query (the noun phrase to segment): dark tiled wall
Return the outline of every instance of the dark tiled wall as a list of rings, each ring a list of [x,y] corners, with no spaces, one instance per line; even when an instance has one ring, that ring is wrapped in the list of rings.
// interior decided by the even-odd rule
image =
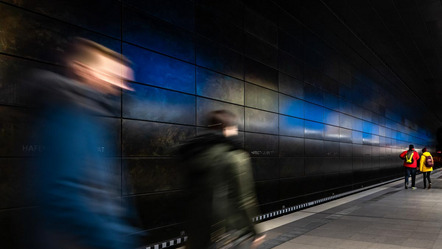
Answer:
[[[0,114],[0,229],[2,248],[14,247],[14,231],[20,231],[13,221],[24,214],[33,203],[24,203],[20,198],[32,187],[20,181],[28,170],[24,167],[27,157],[39,150],[38,141],[23,143],[21,133],[32,137],[32,125],[25,121],[26,104],[19,89],[21,75],[29,68],[59,70],[61,54],[70,37],[77,36],[87,37],[122,53],[132,61],[136,76],[132,86],[136,92],[122,92],[121,116],[106,118],[115,128],[114,137],[121,154],[117,159],[121,162],[122,196],[136,203],[141,216],[141,226],[150,233],[145,243],[151,243],[178,236],[183,229],[184,182],[181,164],[172,158],[174,146],[201,131],[205,113],[215,109],[229,109],[240,116],[240,136],[252,159],[257,192],[262,212],[268,212],[309,200],[383,181],[402,175],[398,153],[412,142],[419,148],[432,142],[424,127],[406,123],[407,109],[398,108],[394,101],[400,100],[382,87],[387,80],[372,74],[372,69],[355,62],[359,55],[345,53],[333,46],[333,41],[323,40],[314,34],[327,27],[308,27],[308,15],[293,16],[271,1],[135,0],[111,1],[24,1],[2,0],[0,4]]]

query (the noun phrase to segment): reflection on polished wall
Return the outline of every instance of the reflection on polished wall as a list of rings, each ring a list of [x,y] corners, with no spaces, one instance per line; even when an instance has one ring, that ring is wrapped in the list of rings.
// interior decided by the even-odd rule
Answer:
[[[264,213],[401,176],[402,170],[398,154],[412,142],[418,149],[433,144],[430,128],[413,122],[415,117],[409,115],[408,103],[387,89],[388,81],[367,65],[361,63],[364,57],[342,48],[334,47],[332,41],[322,39],[317,27],[309,27],[308,16],[294,17],[273,1],[233,0],[122,0],[100,1],[0,0],[0,178],[0,243],[1,248],[13,247],[11,233],[21,228],[14,227],[14,219],[26,213],[32,203],[23,203],[18,196],[23,196],[30,187],[19,180],[26,170],[25,162],[40,149],[38,141],[22,144],[20,134],[32,132],[32,125],[25,122],[23,115],[29,108],[22,97],[25,90],[19,90],[21,75],[30,68],[59,70],[64,47],[72,36],[86,37],[121,52],[133,62],[136,80],[130,84],[136,92],[122,92],[120,116],[104,118],[115,127],[115,140],[121,153],[114,160],[121,162],[121,198],[127,198],[136,203],[141,217],[141,226],[150,233],[145,244],[161,241],[179,236],[184,229],[183,194],[184,182],[181,165],[173,157],[173,148],[182,141],[201,132],[205,114],[214,109],[229,109],[240,117],[240,135],[244,145],[252,157],[257,192],[261,209]]]

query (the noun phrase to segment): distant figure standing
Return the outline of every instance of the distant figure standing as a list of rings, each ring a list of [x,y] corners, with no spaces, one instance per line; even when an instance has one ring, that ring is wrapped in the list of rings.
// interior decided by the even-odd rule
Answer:
[[[111,134],[113,128],[102,116],[112,116],[118,109],[120,89],[131,89],[125,82],[133,77],[127,61],[118,53],[89,40],[76,38],[66,58],[66,74],[59,74],[47,71],[37,71],[29,84],[29,91],[34,95],[30,99],[39,112],[35,124],[39,131],[40,139],[46,150],[37,157],[35,168],[36,176],[29,180],[35,182],[35,193],[38,197],[38,207],[33,217],[29,235],[31,242],[26,248],[63,249],[127,249],[136,247],[135,238],[128,236],[136,233],[135,229],[127,223],[127,211],[122,204],[119,172],[114,158],[115,150]]]
[[[417,167],[417,163],[419,159],[419,155],[414,149],[414,145],[410,144],[409,146],[409,150],[405,151],[400,154],[400,158],[404,160],[403,167],[404,165],[405,171],[405,189],[408,189],[409,177],[411,174],[412,182],[412,186],[411,186],[413,190],[416,189],[415,184],[416,173]]]
[[[423,153],[420,160],[420,170],[423,174],[423,177],[424,189],[426,189],[426,182],[428,179],[429,186],[428,184],[428,189],[431,189],[431,180],[430,175],[432,170],[433,172],[433,166],[434,164],[432,155],[427,150],[427,148],[423,148],[422,151]]]
[[[254,186],[253,174],[248,153],[241,149],[240,144],[233,139],[238,133],[237,118],[233,113],[224,110],[210,112],[207,119],[207,125],[210,129],[209,133],[195,137],[180,148],[180,154],[188,170],[189,190],[188,203],[188,226],[187,230],[189,238],[186,248],[194,249],[221,248],[250,248],[255,247],[262,241],[264,236],[256,238],[257,232],[251,219],[259,214]]]

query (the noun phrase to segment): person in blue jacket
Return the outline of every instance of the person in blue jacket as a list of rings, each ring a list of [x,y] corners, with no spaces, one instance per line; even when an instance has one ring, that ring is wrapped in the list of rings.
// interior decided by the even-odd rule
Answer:
[[[135,248],[137,231],[127,221],[128,211],[122,203],[118,173],[115,163],[115,150],[111,136],[111,128],[105,117],[113,116],[116,109],[121,89],[132,90],[124,81],[132,79],[132,73],[127,60],[122,60],[120,54],[89,40],[76,38],[66,59],[67,73],[63,75],[46,71],[37,72],[28,88],[34,96],[33,103],[39,111],[35,125],[39,131],[41,141],[45,149],[37,158],[35,168],[36,173],[34,177],[38,206],[33,218],[31,240],[32,248],[58,249],[69,248],[110,248],[114,249]]]

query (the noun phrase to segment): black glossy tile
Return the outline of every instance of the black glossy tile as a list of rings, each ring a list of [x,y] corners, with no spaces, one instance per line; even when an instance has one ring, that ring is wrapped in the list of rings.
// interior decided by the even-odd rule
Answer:
[[[282,93],[296,97],[302,99],[304,99],[304,84],[302,81],[292,77],[286,74],[279,72],[279,91]]]
[[[349,157],[353,156],[353,147],[354,145],[350,143],[340,143],[340,156],[343,157]]]
[[[353,131],[349,129],[341,128],[339,128],[340,137],[340,141],[342,142],[351,143],[351,142],[358,143],[357,136],[353,141]],[[362,140],[360,140],[360,143],[362,143]]]
[[[15,156],[34,156],[38,153],[44,150],[43,140],[42,142],[38,135],[40,130],[35,127],[36,123],[30,118],[29,113],[22,109],[9,107],[0,107],[0,113],[2,118],[2,122],[0,122],[0,156],[10,157]]]
[[[244,51],[246,56],[275,69],[278,68],[278,52],[277,48],[267,43],[260,40],[256,37],[246,33],[245,36],[245,47]]]
[[[305,175],[304,160],[304,158],[300,157],[290,158],[292,157],[282,157],[279,159],[280,169],[280,177],[283,178],[301,177]]]
[[[324,126],[324,138],[325,140],[336,141],[340,141],[340,128],[335,126],[325,125]]]
[[[337,157],[327,157],[323,159],[323,168],[324,174],[338,173],[340,171],[341,163],[341,158]],[[328,184],[327,188],[331,187]]]
[[[364,130],[362,128],[362,120],[357,118],[353,118],[352,129],[360,131]]]
[[[314,121],[319,122],[323,122],[324,118],[324,108],[320,106],[313,104],[305,102],[304,105],[304,112],[305,118]]]
[[[278,134],[278,115],[276,114],[258,110],[247,108],[245,110],[245,131],[258,132],[274,134]]]
[[[219,46],[208,40],[203,38],[199,38],[196,49],[196,61],[197,65],[205,67],[215,71],[219,72],[235,77],[239,79],[244,79],[244,60],[242,55],[232,50],[225,47]]]
[[[245,133],[245,149],[250,153],[252,157],[274,157],[278,156],[278,136],[270,135],[259,134],[249,133]]]
[[[151,0],[147,1],[139,0],[123,0],[124,4],[131,6],[138,10],[140,10],[165,21],[177,26],[193,31],[195,23],[194,16],[195,12],[194,1],[192,0]]]
[[[279,116],[279,135],[294,136],[300,137],[304,137],[304,129],[305,129],[304,125],[304,121],[305,120],[296,118],[280,115]]]
[[[279,139],[279,153],[280,157],[300,157],[304,156],[304,150],[305,146],[303,138],[299,138],[289,137],[280,136]]]
[[[323,142],[324,146],[324,153],[323,155],[327,157],[339,157],[340,155],[340,144],[339,142],[325,141]],[[351,150],[351,145],[350,147],[350,152]]]
[[[136,195],[132,197],[127,197],[128,201],[134,203],[139,214],[140,221],[142,228],[149,229],[166,226],[173,224],[184,222],[185,218],[184,210],[182,205],[176,205],[176,203],[182,203],[184,206],[186,202],[185,195],[182,191],[170,191],[166,192],[162,192],[157,194],[141,195]]]
[[[287,199],[292,198],[298,195],[300,195],[306,192],[306,189],[300,186],[304,186],[305,182],[304,180],[303,182],[303,178],[294,178],[296,179],[290,178],[292,179],[282,179],[280,182],[280,197],[281,199],[285,199],[287,202]],[[289,206],[293,206],[291,205],[286,205]]]
[[[247,9],[249,9],[255,12],[260,15],[264,18],[276,24],[278,20],[279,13],[281,12],[280,7],[275,2],[266,0],[262,1],[246,0],[242,2],[244,2]]]
[[[254,180],[257,181],[276,179],[279,177],[279,170],[278,161],[273,158],[267,158],[253,157],[251,160],[253,170]]]
[[[256,182],[255,187],[256,188],[256,192],[259,204],[261,205],[279,200],[279,195],[275,193],[279,193],[279,180],[271,180],[269,181],[264,181]]]
[[[245,83],[245,105],[249,107],[253,107],[258,109],[262,109],[267,111],[278,112],[278,93],[249,83]]]
[[[363,151],[363,156],[366,157],[371,157],[372,155],[372,146],[370,145],[362,145]]]
[[[180,163],[176,159],[168,158],[145,158],[141,159],[129,159],[123,160],[124,167],[122,180],[125,188],[123,191],[123,195],[141,194],[175,190],[183,189],[185,186],[185,170]]]
[[[303,62],[299,59],[283,51],[279,50],[278,57],[278,68],[280,71],[297,79],[304,80],[304,67]]]
[[[330,124],[335,126],[339,126],[339,113],[326,108],[323,108],[324,118],[324,123]]]
[[[380,155],[380,148],[377,146],[372,146],[372,156],[375,157],[379,157]]]
[[[362,138],[363,144],[372,145],[373,143],[373,138],[372,140],[373,135],[368,133],[362,133]]]
[[[305,158],[305,174],[308,176],[313,175],[324,174],[326,165],[324,162],[324,159],[321,157],[307,157],[309,158]],[[314,191],[313,189],[309,189],[310,191]],[[315,181],[314,181],[312,182],[319,183]],[[319,187],[318,191],[320,189]]]
[[[287,32],[279,30],[278,43],[278,49],[283,50],[296,58],[302,59],[303,53],[303,47],[302,42],[287,33]]]
[[[245,80],[252,83],[274,90],[278,90],[278,71],[265,65],[250,59],[246,57],[245,64]]]
[[[35,204],[36,197],[34,198],[35,194],[33,190],[35,187],[31,179],[34,179],[35,175],[36,174],[32,174],[31,167],[31,160],[24,158],[2,158],[0,161],[0,179],[2,183],[2,188],[0,188],[0,194],[1,198],[0,205],[0,209],[4,209],[17,207]]]
[[[123,95],[123,117],[130,118],[166,122],[185,124],[195,124],[195,97],[193,96],[161,89],[137,84],[133,84],[134,92],[126,91]]]
[[[354,118],[345,114],[341,113],[340,112],[340,116],[339,118],[340,122],[340,126],[344,128],[350,129],[354,128],[353,127]]]
[[[120,45],[117,40],[61,22],[48,17],[24,11],[20,9],[4,4],[0,4],[0,11],[2,14],[2,23],[5,24],[0,27],[0,31],[4,34],[8,34],[4,39],[0,48],[0,52],[35,59],[41,61],[47,61],[53,63],[62,64],[63,55],[74,36],[83,37],[99,43],[116,51],[120,51]]]
[[[239,130],[244,130],[244,107],[227,103],[207,99],[203,98],[197,98],[197,125],[202,126],[208,125],[206,123],[207,114],[212,111],[219,110],[228,110],[234,113],[237,117],[239,121],[238,122],[238,126]]]
[[[237,104],[244,105],[244,82],[234,78],[224,75],[220,74],[198,67],[197,70],[197,94],[203,96],[217,99]]]
[[[305,120],[305,129],[304,134],[306,138],[323,139],[324,137],[324,135],[325,125],[321,123],[313,122]]]
[[[30,232],[35,232],[29,229],[29,225],[32,221],[33,218],[31,209],[12,209],[8,210],[0,210],[0,248],[23,248],[29,246],[33,246],[28,240]]]
[[[122,144],[124,156],[165,156],[172,155],[176,147],[181,142],[194,136],[196,131],[194,127],[183,126],[158,123],[143,121],[127,120],[123,120],[123,139]]]
[[[232,24],[242,29],[244,26],[243,18],[244,20],[244,4],[242,1],[230,0],[213,0],[209,1],[203,0],[196,0],[197,8],[203,8],[217,19],[221,19],[225,22],[227,21]]]
[[[351,157],[348,157],[344,158],[340,158],[340,172],[347,172],[345,173],[351,174],[351,173],[353,169],[353,161]],[[351,182],[351,179],[350,180]]]
[[[168,23],[154,18],[142,12],[129,8],[124,7],[123,10],[123,29],[122,33],[124,41],[128,42],[177,58],[193,63],[195,60],[195,48],[193,35],[189,32],[181,29],[179,29]]]
[[[324,155],[324,141],[322,140],[309,139],[305,139],[305,156],[308,157],[320,157]]]
[[[319,87],[308,84],[306,84],[304,90],[305,91],[304,94],[305,95],[304,99],[312,103],[319,105],[324,105],[323,97],[323,93],[320,89]]]
[[[362,157],[353,157],[352,161],[353,165],[353,171],[356,172],[361,171],[363,168],[363,164],[364,158]]]
[[[303,24],[293,16],[293,15],[286,11],[281,11],[279,16],[278,19],[279,28],[290,35],[302,42],[304,39],[305,28],[305,24]],[[301,11],[301,9],[298,10]]]
[[[98,0],[92,1],[83,0],[77,1],[52,1],[48,0],[34,1],[18,1],[6,0],[6,2],[37,12],[41,14],[55,18],[60,20],[105,34],[119,38],[121,33],[120,27],[121,19],[121,6],[120,2],[115,0],[107,1],[102,1]],[[86,6],[89,8],[84,8]]]
[[[279,113],[287,115],[294,116],[292,117],[304,118],[304,107],[306,103],[302,100],[285,95],[281,94],[279,94]]]
[[[123,54],[132,61],[132,68],[134,71],[135,77],[135,81],[147,84],[190,93],[195,93],[195,66],[190,64],[137,47],[123,43]]]
[[[223,15],[219,11],[203,5],[197,5],[196,25],[196,29],[197,33],[216,42],[224,44],[238,52],[242,53],[244,50],[244,33],[242,29],[231,22],[233,21],[226,18],[220,18],[219,14]]]
[[[277,46],[278,44],[278,28],[276,24],[257,13],[249,8],[245,8],[244,21],[244,27],[247,32],[270,44]]]
[[[363,143],[363,139],[362,132],[356,131],[352,131],[352,140],[354,144],[361,144]]]
[[[332,109],[336,111],[339,111],[339,99],[336,95],[324,92],[323,95],[324,106],[328,108]]]

